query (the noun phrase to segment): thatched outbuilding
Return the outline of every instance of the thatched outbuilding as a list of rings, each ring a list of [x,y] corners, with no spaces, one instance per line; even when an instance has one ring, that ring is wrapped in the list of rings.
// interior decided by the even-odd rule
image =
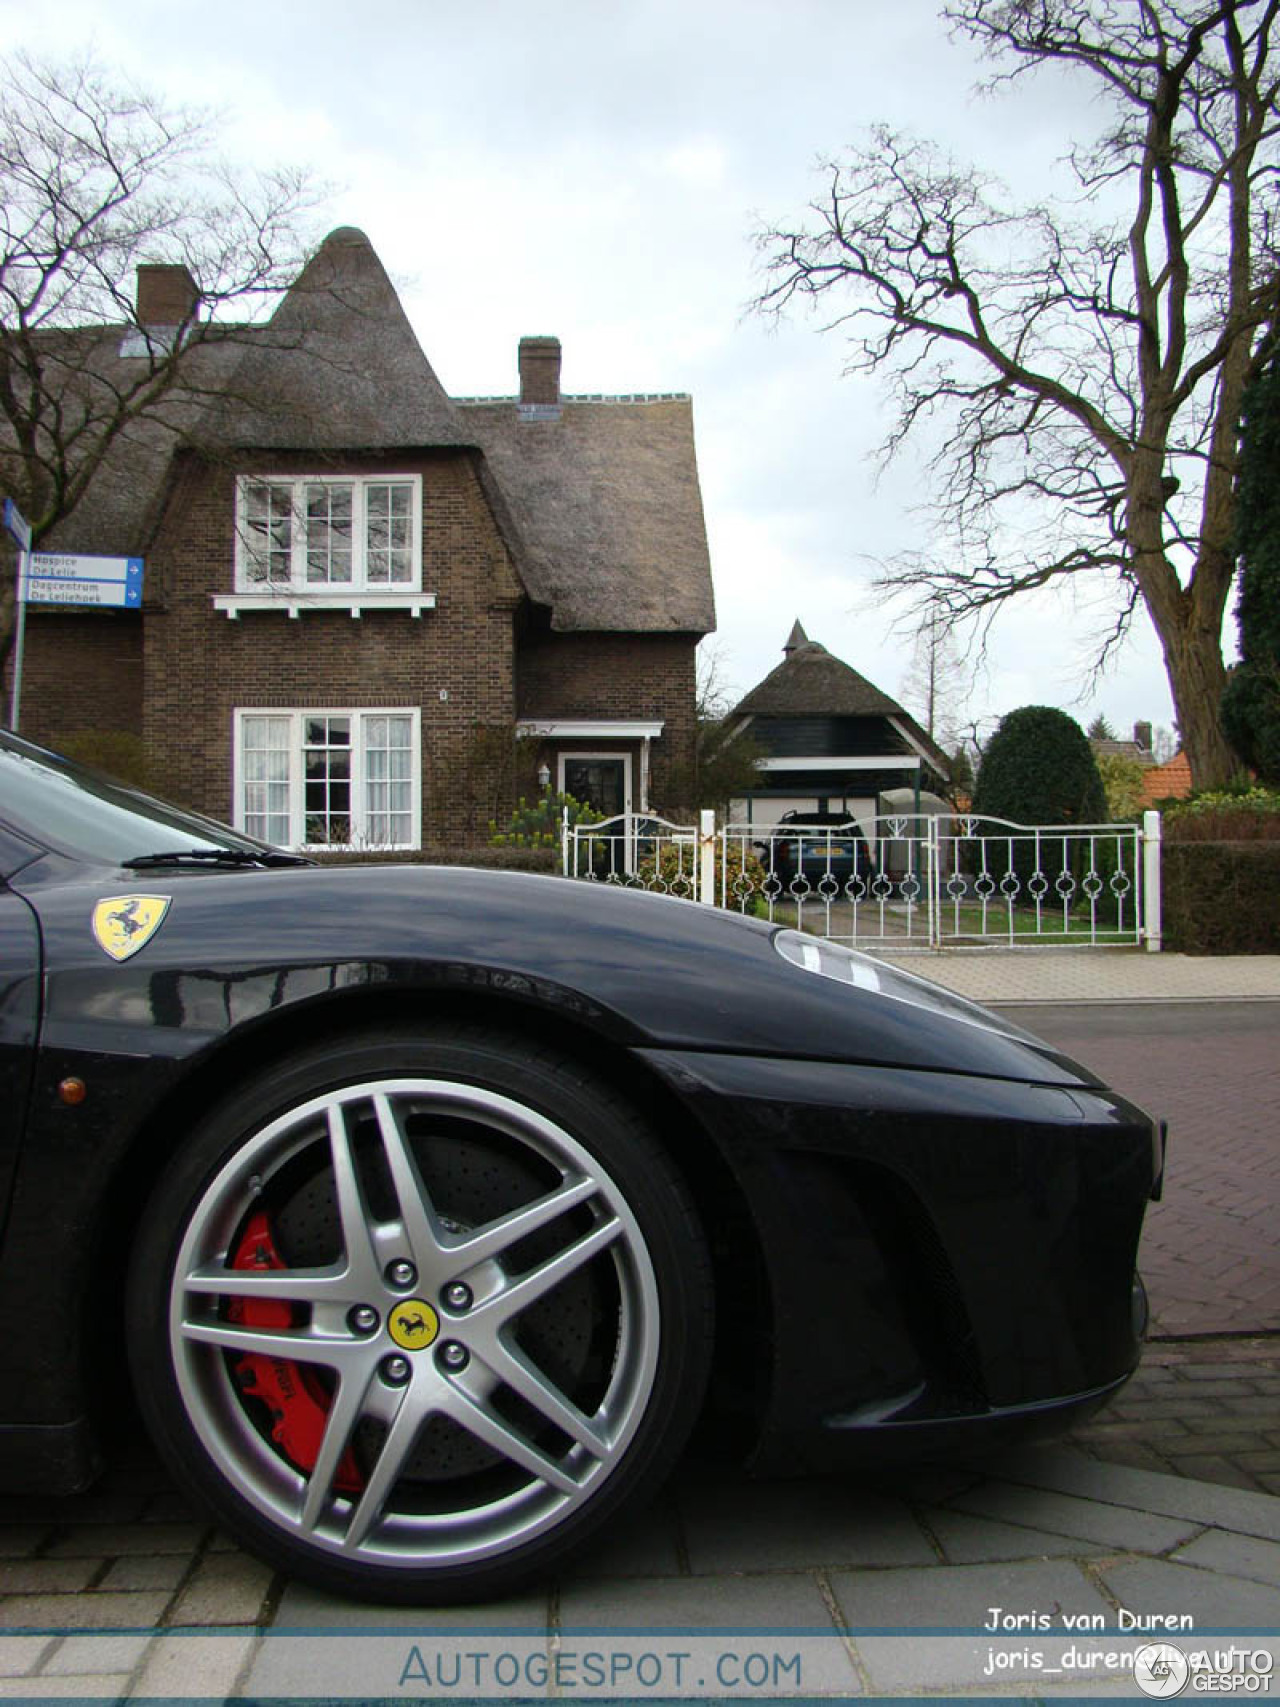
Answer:
[[[783,649],[783,661],[739,702],[727,720],[730,729],[749,733],[762,749],[759,785],[733,804],[737,819],[763,828],[776,823],[787,811],[828,812],[861,821],[873,846],[877,835],[875,820],[910,789],[914,812],[923,809],[923,796],[944,789],[950,776],[947,757],[913,718],[895,700],[807,635],[797,620]]]

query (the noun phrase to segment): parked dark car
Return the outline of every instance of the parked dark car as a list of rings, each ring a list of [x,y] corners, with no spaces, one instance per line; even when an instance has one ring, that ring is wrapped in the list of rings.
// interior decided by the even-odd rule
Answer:
[[[791,810],[782,815],[771,835],[753,848],[762,865],[777,881],[783,895],[812,894],[833,899],[849,896],[860,881],[868,891],[878,872],[863,828],[845,813]]]
[[[0,736],[0,1203],[0,1476],[11,1489],[80,1489],[133,1404],[182,1486],[263,1559],[331,1590],[410,1603],[475,1599],[541,1577],[655,1491],[701,1416],[703,1439],[767,1472],[966,1454],[1081,1419],[1121,1387],[1138,1360],[1145,1307],[1134,1264],[1145,1207],[1162,1174],[1162,1136],[1151,1120],[1045,1044],[941,990],[820,940],[687,902],[550,877],[404,865],[321,867],[108,782],[12,736]]]

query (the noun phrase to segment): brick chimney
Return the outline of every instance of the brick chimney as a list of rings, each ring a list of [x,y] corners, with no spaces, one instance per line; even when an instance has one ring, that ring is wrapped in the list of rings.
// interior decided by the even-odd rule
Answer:
[[[1136,721],[1133,726],[1133,738],[1136,745],[1145,752],[1151,752],[1153,747],[1153,724],[1149,721]]]
[[[187,268],[179,264],[142,264],[136,268],[136,311],[139,325],[146,327],[183,325],[193,314],[199,295],[196,284]]]
[[[520,339],[518,351],[520,386],[519,401],[521,405],[558,407],[560,400],[561,344],[558,338],[550,336],[528,336]]]

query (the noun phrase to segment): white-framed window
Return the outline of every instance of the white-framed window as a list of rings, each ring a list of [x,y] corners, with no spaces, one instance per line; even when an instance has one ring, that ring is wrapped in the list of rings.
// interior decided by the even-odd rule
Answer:
[[[235,711],[234,820],[237,828],[276,845],[302,849],[416,849],[420,844],[420,712],[416,709],[243,709]]]
[[[241,476],[236,483],[236,586],[237,592],[347,596],[358,592],[411,593],[422,587],[421,480],[418,475],[374,476]]]

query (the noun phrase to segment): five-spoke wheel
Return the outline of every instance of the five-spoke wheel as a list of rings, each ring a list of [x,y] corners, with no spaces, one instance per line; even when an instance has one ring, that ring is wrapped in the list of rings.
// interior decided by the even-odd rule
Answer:
[[[499,1591],[546,1569],[665,1472],[695,1418],[710,1351],[710,1287],[705,1249],[685,1188],[665,1152],[623,1101],[568,1060],[514,1040],[459,1032],[430,1039],[358,1040],[298,1059],[213,1113],[174,1159],[145,1215],[130,1282],[135,1373],[144,1410],[161,1446],[247,1544],[300,1575],[342,1590],[403,1600],[456,1600]]]

